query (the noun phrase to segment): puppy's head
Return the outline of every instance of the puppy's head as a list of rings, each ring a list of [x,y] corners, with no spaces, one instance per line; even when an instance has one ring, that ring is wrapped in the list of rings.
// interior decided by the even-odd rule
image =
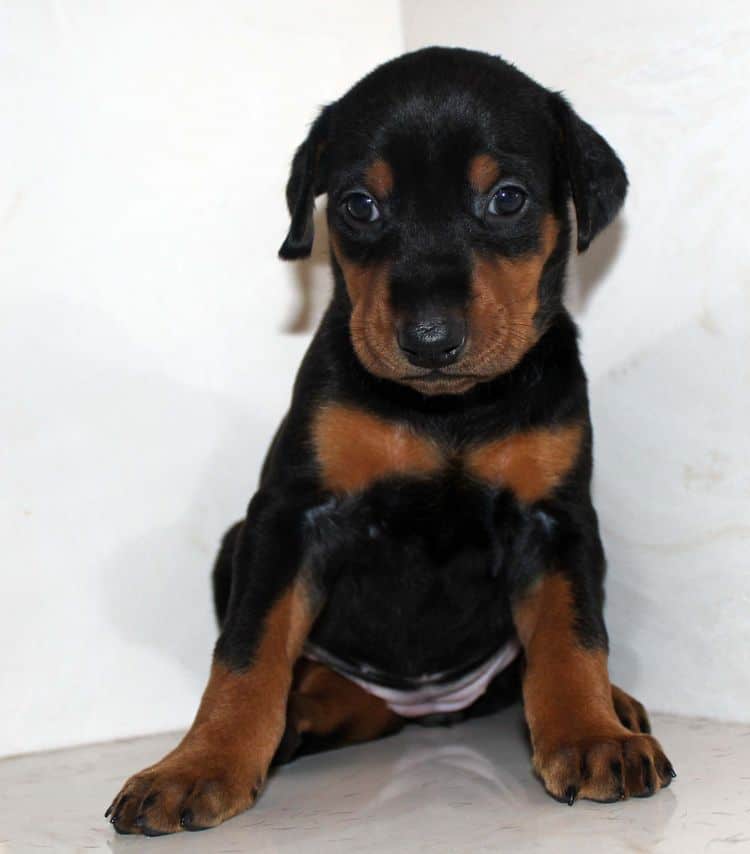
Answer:
[[[458,49],[431,48],[403,56],[376,69],[338,101],[323,110],[295,155],[286,192],[292,223],[279,255],[284,258],[305,257],[312,248],[314,198],[328,193],[328,219],[338,298],[346,302],[353,345],[360,362],[373,374],[411,387],[424,394],[458,394],[513,368],[540,337],[561,307],[564,268],[570,233],[566,202],[572,196],[576,214],[579,252],[614,218],[625,196],[627,181],[621,162],[603,138],[576,115],[560,95],[546,90],[497,57]]]

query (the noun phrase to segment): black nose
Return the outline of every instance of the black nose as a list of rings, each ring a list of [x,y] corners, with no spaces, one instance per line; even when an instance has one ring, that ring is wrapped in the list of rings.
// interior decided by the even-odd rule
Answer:
[[[466,323],[463,318],[450,315],[426,315],[402,323],[398,330],[398,343],[410,363],[416,366],[436,369],[452,364],[458,359],[464,347],[466,338]]]

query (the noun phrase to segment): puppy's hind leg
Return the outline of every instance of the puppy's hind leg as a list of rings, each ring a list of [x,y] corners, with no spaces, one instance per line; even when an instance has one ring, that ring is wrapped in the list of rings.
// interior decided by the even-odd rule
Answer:
[[[406,720],[392,711],[382,699],[368,693],[360,686],[320,663],[304,659],[298,662],[287,708],[286,729],[274,759],[274,764],[284,764],[299,756],[383,737],[395,733],[405,725]]]

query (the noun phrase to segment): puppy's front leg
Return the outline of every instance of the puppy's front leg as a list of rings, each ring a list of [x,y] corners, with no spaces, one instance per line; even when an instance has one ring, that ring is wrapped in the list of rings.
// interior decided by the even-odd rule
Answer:
[[[216,825],[252,806],[265,780],[267,771],[284,731],[286,706],[294,664],[317,611],[319,600],[305,571],[305,511],[313,504],[299,491],[293,500],[280,500],[261,493],[252,500],[235,553],[229,610],[216,648],[210,676],[194,723],[179,745],[159,762],[128,779],[107,812],[118,832],[158,835],[183,829],[196,830]]]
[[[514,602],[514,620],[527,659],[523,682],[524,709],[531,736],[534,768],[550,794],[557,799],[572,804],[578,797],[607,802],[631,796],[647,796],[669,784],[674,773],[658,742],[651,735],[635,733],[623,726],[616,713],[608,674],[606,643],[591,627],[603,627],[598,596],[574,585],[574,576],[560,568],[536,579]]]

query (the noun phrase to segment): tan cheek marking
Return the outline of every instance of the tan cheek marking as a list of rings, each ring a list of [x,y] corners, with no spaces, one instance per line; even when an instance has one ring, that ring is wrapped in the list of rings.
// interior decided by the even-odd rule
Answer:
[[[561,573],[543,576],[513,609],[514,622],[525,653],[527,664],[523,688],[525,712],[535,750],[542,755],[548,750],[581,737],[597,734],[602,736],[622,734],[623,728],[615,716],[608,673],[606,651],[584,648],[576,636],[574,598],[569,580]]]
[[[362,266],[351,261],[342,253],[338,236],[335,232],[331,232],[330,236],[332,252],[343,273],[345,284],[354,309],[363,301],[371,300],[373,292],[377,292],[377,296],[380,300],[384,296],[382,287],[387,281],[385,265]]]
[[[490,155],[485,153],[476,156],[471,159],[468,170],[468,178],[471,185],[477,192],[484,193],[490,190],[500,177],[500,167],[496,160]]]
[[[534,318],[539,307],[538,287],[544,267],[555,247],[559,233],[559,224],[553,215],[549,214],[543,219],[540,251],[518,258],[510,258],[487,255],[475,255],[472,282],[473,299],[470,309],[470,324],[474,341],[474,360],[490,372],[498,373],[514,366],[539,337],[534,325]],[[482,352],[492,352],[494,342],[504,340],[503,348],[494,355],[492,364],[483,366]]]
[[[472,449],[466,455],[465,464],[470,473],[482,481],[510,489],[519,500],[525,503],[533,503],[549,495],[562,481],[575,464],[580,450],[583,434],[582,425],[573,425],[550,429],[544,428],[511,435]]]
[[[392,192],[394,184],[394,179],[392,170],[390,166],[385,160],[378,158],[366,170],[364,176],[364,182],[366,187],[376,198],[381,199],[385,198]]]
[[[349,323],[352,342],[357,356],[366,369],[378,376],[389,378],[397,378],[403,367],[400,363],[400,355],[396,352],[395,323],[389,302],[389,269],[386,262],[367,267],[351,262],[342,253],[337,234],[331,233],[331,250],[341,269],[352,306],[352,312]]]
[[[357,409],[339,405],[325,405],[317,413],[313,426],[313,440],[323,482],[327,488],[336,493],[349,493],[363,490],[377,480],[393,475],[425,476],[437,472],[445,463],[438,447],[430,440],[414,433],[408,425],[386,421]]]

